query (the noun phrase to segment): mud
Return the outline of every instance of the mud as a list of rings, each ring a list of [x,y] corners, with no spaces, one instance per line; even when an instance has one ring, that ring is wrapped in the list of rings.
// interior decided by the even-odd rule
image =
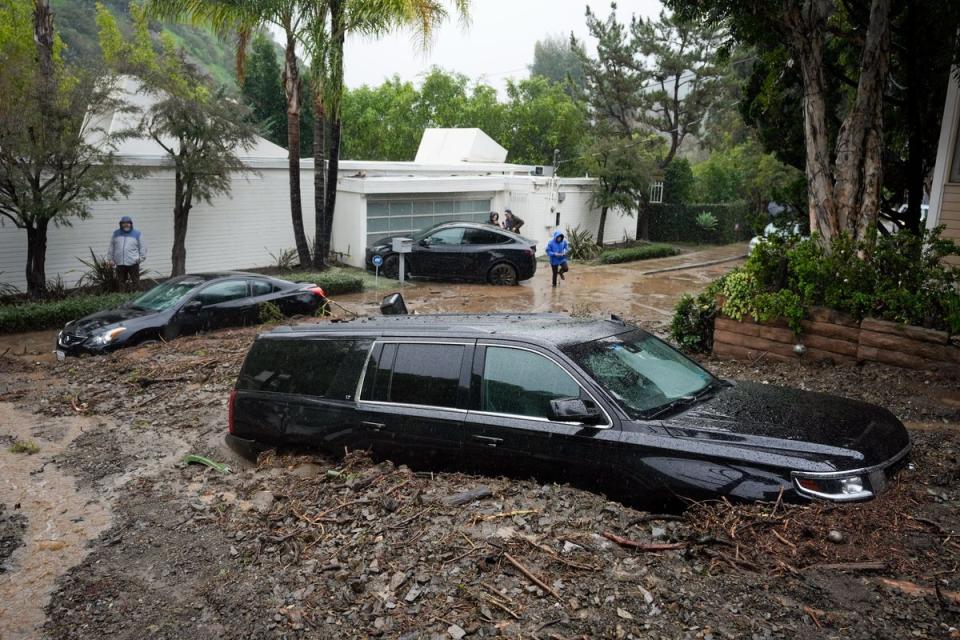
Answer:
[[[960,591],[960,519],[960,408],[954,379],[873,365],[857,368],[708,360],[707,366],[724,376],[826,391],[879,403],[915,427],[917,471],[905,472],[890,493],[866,507],[787,507],[780,505],[695,505],[681,521],[664,520],[570,487],[448,473],[416,474],[354,456],[344,463],[298,449],[266,457],[256,468],[234,457],[223,443],[227,396],[256,328],[220,332],[64,363],[0,354],[0,561],[7,572],[0,574],[0,638],[296,638],[300,637],[469,638],[851,638],[957,637],[960,613],[948,594]],[[613,267],[577,267],[556,291],[549,289],[549,272],[512,289],[420,282],[404,290],[411,307],[419,311],[542,310],[622,314],[656,329],[665,325],[672,302],[683,292],[697,290],[734,263],[644,276],[643,272],[705,257],[679,257]],[[601,537],[606,531],[638,542],[682,542],[682,549],[656,553],[632,552]],[[443,506],[442,499],[483,485],[493,494],[459,508]],[[198,453],[232,465],[228,475],[181,462],[184,453]],[[347,309],[375,312],[381,293],[337,298]],[[881,563],[882,570],[841,570],[822,566],[850,561]],[[557,593],[558,599],[531,582],[505,555],[514,558]],[[7,448],[22,438],[38,444],[37,454],[11,454]],[[884,579],[912,584],[913,594],[888,585]],[[840,545],[826,540],[832,528],[845,536]]]
[[[571,270],[556,288],[551,287],[551,272],[548,264],[540,263],[534,277],[513,287],[494,287],[478,284],[444,283],[414,280],[401,289],[408,307],[420,313],[503,312],[522,310],[530,312],[552,311],[583,314],[608,315],[612,313],[631,318],[648,326],[659,327],[669,322],[673,308],[683,293],[699,293],[713,280],[732,269],[747,252],[746,245],[736,244],[664,258],[613,265],[594,265],[571,263]],[[335,300],[351,310],[368,315],[377,313],[380,300],[385,293],[381,291],[340,296]],[[692,267],[701,263],[713,263],[719,260],[723,262],[702,267]],[[681,269],[668,272],[663,269]]]
[[[7,559],[8,572],[0,575],[0,638],[33,638],[45,620],[44,611],[59,575],[82,560],[88,552],[86,544],[100,535],[111,523],[108,501],[93,491],[81,489],[74,478],[59,466],[57,460],[85,431],[98,429],[103,423],[92,418],[80,417],[53,421],[13,408],[9,403],[0,403],[0,430],[4,439],[35,444],[39,450],[36,454],[12,453],[7,446],[0,453],[0,468],[4,469],[0,482],[0,501],[9,509],[14,509],[26,526],[22,534],[22,543]]]

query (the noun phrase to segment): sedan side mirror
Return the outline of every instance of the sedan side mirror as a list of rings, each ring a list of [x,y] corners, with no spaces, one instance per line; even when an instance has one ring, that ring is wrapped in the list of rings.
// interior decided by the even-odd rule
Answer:
[[[586,424],[594,424],[599,423],[602,419],[602,415],[598,407],[592,402],[586,402],[579,398],[562,398],[551,400],[548,418],[553,421],[576,422],[580,422]]]
[[[190,300],[184,304],[181,308],[181,312],[193,314],[199,312],[203,305],[200,300]]]

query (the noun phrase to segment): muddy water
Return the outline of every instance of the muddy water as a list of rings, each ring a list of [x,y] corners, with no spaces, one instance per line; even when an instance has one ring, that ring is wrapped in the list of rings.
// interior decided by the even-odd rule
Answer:
[[[92,491],[79,489],[73,477],[62,473],[54,462],[84,430],[97,428],[97,420],[83,417],[50,419],[17,410],[10,403],[0,403],[0,436],[4,445],[0,452],[0,499],[12,513],[18,503],[18,512],[27,518],[27,528],[21,545],[7,561],[8,571],[0,575],[0,637],[4,640],[36,638],[45,619],[44,611],[58,577],[77,564],[88,554],[87,543],[101,534],[112,523],[106,500]],[[40,451],[34,455],[10,453],[9,438],[36,443]]]
[[[674,306],[683,293],[698,293],[713,280],[733,268],[746,252],[746,246],[741,244],[719,247],[674,257],[623,264],[602,266],[572,264],[571,270],[555,289],[551,285],[551,272],[548,264],[539,263],[537,272],[533,278],[514,287],[492,287],[488,285],[431,282],[415,280],[401,290],[409,308],[419,313],[456,312],[544,312],[548,311],[602,315],[616,313],[641,322],[660,323],[670,320]],[[349,309],[366,314],[376,314],[380,299],[387,291],[379,291],[340,296],[335,300]]]
[[[30,361],[47,362],[53,362],[55,345],[58,329],[42,331],[0,335],[0,354],[6,353],[7,355]]]

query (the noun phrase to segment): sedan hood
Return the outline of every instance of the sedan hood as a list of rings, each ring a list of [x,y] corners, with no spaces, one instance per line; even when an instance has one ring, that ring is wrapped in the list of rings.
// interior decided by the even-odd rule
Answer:
[[[111,325],[122,323],[137,318],[154,315],[156,312],[137,309],[130,307],[121,307],[95,313],[67,324],[64,329],[72,334],[79,336],[90,336]]]
[[[909,437],[903,425],[892,413],[876,405],[826,394],[750,382],[738,382],[732,386],[721,388],[714,396],[663,422],[674,435],[738,440],[747,445],[753,436],[758,440],[757,446],[771,446],[775,440],[792,441],[789,447],[799,453],[804,450],[826,454],[844,467],[869,466],[885,462],[909,445]]]

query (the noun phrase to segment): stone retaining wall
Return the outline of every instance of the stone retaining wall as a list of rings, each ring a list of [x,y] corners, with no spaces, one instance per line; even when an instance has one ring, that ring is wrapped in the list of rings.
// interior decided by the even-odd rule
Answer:
[[[828,309],[813,309],[808,320],[802,321],[802,333],[797,337],[784,321],[759,324],[749,318],[739,322],[720,315],[715,321],[713,353],[717,355],[750,360],[764,357],[787,361],[798,360],[829,360],[839,364],[854,364],[860,362],[876,362],[914,369],[928,369],[960,373],[960,349],[946,332],[868,318],[859,322],[848,316]],[[805,348],[798,354],[796,344],[801,344]]]

